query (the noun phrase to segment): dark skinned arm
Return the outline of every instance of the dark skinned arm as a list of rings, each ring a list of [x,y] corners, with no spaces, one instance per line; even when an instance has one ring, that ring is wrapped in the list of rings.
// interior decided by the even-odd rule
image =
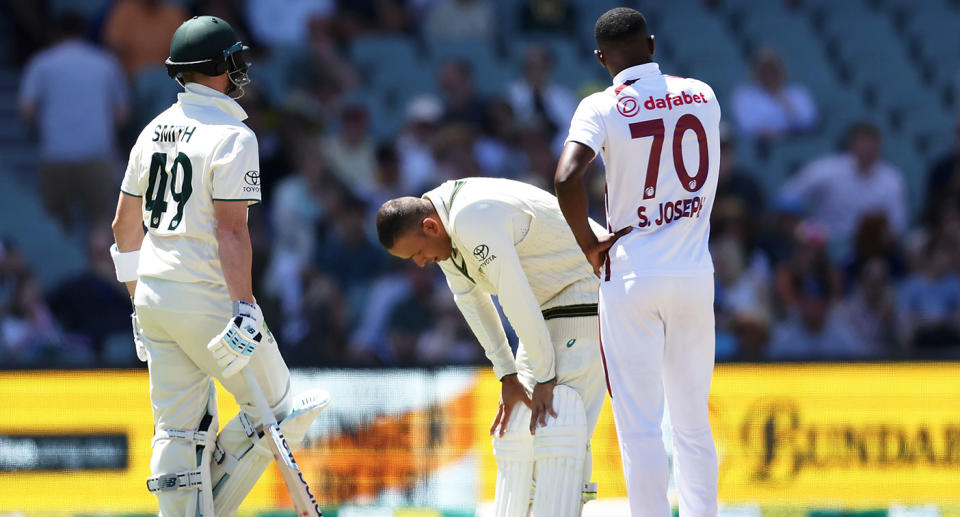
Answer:
[[[555,190],[561,210],[575,237],[576,241],[598,276],[606,256],[607,250],[622,236],[630,232],[633,227],[626,227],[614,233],[599,237],[592,230],[589,223],[589,198],[583,180],[589,165],[595,155],[591,148],[578,142],[570,141],[564,146],[555,174]]]

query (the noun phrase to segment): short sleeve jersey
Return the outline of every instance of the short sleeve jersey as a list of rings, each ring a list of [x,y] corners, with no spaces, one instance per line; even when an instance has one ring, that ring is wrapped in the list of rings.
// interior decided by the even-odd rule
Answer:
[[[258,146],[254,133],[241,122],[247,115],[233,99],[212,89],[189,82],[177,102],[154,119],[141,133],[131,152],[121,188],[125,194],[142,198],[143,221],[148,231],[141,248],[138,275],[178,282],[225,285],[218,254],[214,201],[225,200],[257,203],[261,200]]]
[[[699,80],[663,75],[655,62],[626,68],[616,76],[611,87],[587,97],[580,104],[572,120],[567,140],[587,145],[604,160],[606,179],[606,211],[608,230],[615,231],[631,225],[635,230],[618,241],[610,251],[604,274],[605,279],[625,279],[640,275],[687,275],[713,272],[713,267],[708,248],[709,221],[717,185],[720,149],[719,138],[720,107],[711,87]]]

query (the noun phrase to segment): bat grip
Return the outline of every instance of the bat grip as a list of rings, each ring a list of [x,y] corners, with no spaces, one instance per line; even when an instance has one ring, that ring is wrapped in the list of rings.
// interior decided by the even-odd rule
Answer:
[[[261,424],[265,429],[270,426],[277,424],[276,419],[254,374],[251,368],[245,366],[242,371],[255,407],[261,420]]]

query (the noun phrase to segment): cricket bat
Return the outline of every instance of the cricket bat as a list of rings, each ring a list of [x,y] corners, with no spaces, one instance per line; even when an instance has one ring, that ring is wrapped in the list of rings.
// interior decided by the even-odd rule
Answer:
[[[257,381],[250,368],[244,368],[243,373],[258,412],[261,418],[264,434],[263,438],[271,450],[297,513],[298,517],[324,517],[289,447]]]

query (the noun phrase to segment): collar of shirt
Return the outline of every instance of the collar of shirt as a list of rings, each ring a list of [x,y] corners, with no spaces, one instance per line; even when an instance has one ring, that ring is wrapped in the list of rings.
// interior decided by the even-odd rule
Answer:
[[[632,66],[621,71],[613,78],[613,84],[615,87],[627,82],[629,79],[638,80],[648,76],[659,75],[661,74],[658,63],[654,62],[650,62],[644,64]]]
[[[451,233],[450,214],[450,208],[447,204],[447,202],[458,188],[458,183],[462,188],[462,180],[451,180],[444,183],[432,190],[425,193],[422,197],[431,201],[437,212],[442,224],[450,237],[453,248],[459,254],[459,249],[463,247],[455,235]]]
[[[179,102],[186,104],[215,107],[240,121],[246,120],[247,114],[243,109],[234,99],[223,93],[203,85],[195,83],[187,83],[185,86],[185,92],[178,94],[178,98]]]
[[[454,187],[455,181],[450,181],[442,184],[436,188],[425,193],[422,197],[430,200],[434,206],[445,229],[449,232],[449,211],[445,201],[449,196]]]

